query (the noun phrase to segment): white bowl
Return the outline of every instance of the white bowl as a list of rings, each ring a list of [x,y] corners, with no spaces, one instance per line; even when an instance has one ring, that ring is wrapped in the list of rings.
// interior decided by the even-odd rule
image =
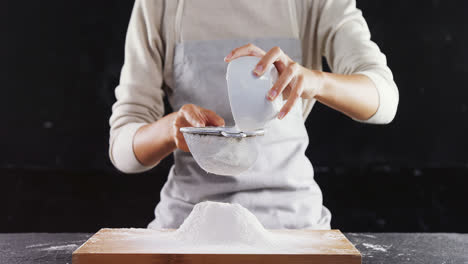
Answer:
[[[231,109],[236,126],[241,131],[251,131],[265,128],[268,122],[274,119],[277,115],[282,106],[282,98],[281,96],[272,102],[266,98],[268,92],[276,81],[278,77],[278,73],[274,65],[270,65],[262,76],[258,77],[253,74],[253,71],[260,58],[251,56],[243,56],[232,61],[228,64],[226,76],[229,97]]]

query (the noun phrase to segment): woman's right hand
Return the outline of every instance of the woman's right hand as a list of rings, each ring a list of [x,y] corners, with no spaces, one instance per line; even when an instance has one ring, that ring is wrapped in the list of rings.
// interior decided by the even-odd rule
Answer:
[[[182,132],[180,132],[180,128],[185,127],[194,127],[217,126],[224,126],[225,122],[223,118],[218,115],[213,111],[193,104],[186,104],[179,109],[175,115],[172,127],[172,134],[176,147],[186,152],[190,152]]]

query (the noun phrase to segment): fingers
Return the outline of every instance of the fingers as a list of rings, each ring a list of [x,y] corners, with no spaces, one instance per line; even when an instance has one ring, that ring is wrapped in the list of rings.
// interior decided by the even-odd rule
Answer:
[[[206,125],[217,126],[224,126],[225,124],[225,123],[224,119],[215,113],[214,111],[206,109],[203,109],[205,116],[206,114],[207,120]]]
[[[265,51],[258,47],[250,43],[243,46],[233,49],[224,59],[225,62],[229,62],[237,58],[244,56],[251,56],[262,57],[265,55]]]
[[[287,68],[282,72],[278,79],[269,91],[267,95],[267,99],[271,101],[275,100],[279,94],[281,94],[283,91],[293,79],[297,74],[299,67],[294,61],[293,63],[289,64]]]
[[[178,111],[177,116],[174,122],[174,133],[175,133],[174,137],[177,148],[181,149],[182,151],[189,152],[189,149],[184,136],[182,132],[180,132],[180,128],[185,127],[205,127],[205,121],[202,114],[201,114],[198,106],[191,104],[187,104],[182,106],[180,110]]]
[[[287,68],[286,64],[281,61],[276,61],[274,64],[278,72],[278,74],[280,74],[281,75],[283,71]]]
[[[202,127],[209,125],[214,126],[223,126],[225,123],[224,119],[211,110],[207,109],[191,104],[187,104],[182,107],[178,112],[179,117],[176,119],[181,121],[178,122],[187,126]]]
[[[185,152],[190,152],[190,151],[183,135],[183,133],[178,133],[175,139],[175,141],[177,148],[178,148]]]
[[[181,127],[187,127],[191,126],[183,116],[180,111],[179,111],[177,116],[173,124],[174,129],[173,130],[173,135],[176,146],[178,148],[186,152],[189,152],[189,149],[184,137],[180,130]]]
[[[269,65],[271,65],[278,61],[279,61],[286,65],[288,64],[287,58],[281,49],[277,46],[269,50],[261,59],[257,64],[254,70],[253,71],[255,75],[260,76],[265,72]]]
[[[183,114],[185,119],[189,125],[189,126],[198,127],[203,127],[206,125],[206,121],[204,119],[202,114],[200,113],[199,113],[198,109],[194,109],[191,111],[184,111]]]
[[[298,98],[300,98],[303,92],[304,87],[303,82],[304,84],[304,78],[302,75],[298,75],[293,81],[292,85],[292,89],[289,95],[289,98],[280,111],[278,115],[278,119],[283,119],[290,111],[296,102]]]
[[[175,142],[177,147],[182,150],[188,152],[189,150],[187,144],[183,135],[184,134],[180,132],[180,128],[185,127],[204,127],[209,125],[212,126],[224,126],[225,122],[223,118],[216,114],[214,111],[207,109],[191,104],[186,104],[179,110],[173,124],[174,128],[173,130]]]

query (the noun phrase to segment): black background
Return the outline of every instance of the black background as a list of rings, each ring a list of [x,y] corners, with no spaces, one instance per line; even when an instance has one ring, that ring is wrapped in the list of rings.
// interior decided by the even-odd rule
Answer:
[[[159,192],[166,179],[172,160],[168,158],[150,172],[136,175],[124,175],[113,168],[108,158],[108,121],[124,55],[124,40],[133,1],[8,1],[0,3],[0,86],[2,92],[0,98],[1,127],[0,132],[0,232],[58,231],[95,231],[102,227],[144,227],[153,218],[153,210],[159,199]],[[333,213],[332,227],[345,231],[468,232],[468,193],[468,87],[468,1],[358,0],[358,7],[362,9],[372,33],[372,38],[385,53],[400,91],[400,104],[396,118],[390,125],[382,126],[361,124],[319,104],[315,106],[306,123],[310,137],[310,144],[307,152],[316,170],[315,178],[324,192],[324,203]]]

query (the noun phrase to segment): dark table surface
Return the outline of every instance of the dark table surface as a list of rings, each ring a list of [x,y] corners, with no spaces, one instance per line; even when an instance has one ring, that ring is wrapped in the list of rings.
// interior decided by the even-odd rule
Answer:
[[[451,264],[468,264],[468,234],[424,233],[345,233],[346,237],[356,246],[363,256],[363,263],[398,263]],[[81,233],[6,233],[0,235],[0,263],[10,264],[23,263],[71,263],[71,253],[87,240],[93,234]]]

